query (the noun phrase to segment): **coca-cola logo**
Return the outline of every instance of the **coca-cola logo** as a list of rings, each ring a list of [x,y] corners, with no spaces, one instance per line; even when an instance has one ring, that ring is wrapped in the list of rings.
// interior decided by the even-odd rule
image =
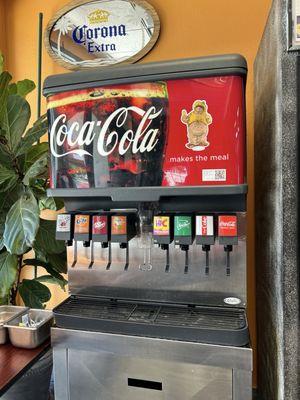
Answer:
[[[219,225],[222,228],[235,228],[236,226],[236,222],[234,221],[221,221]]]
[[[80,125],[76,120],[69,125],[65,114],[59,115],[54,121],[50,130],[50,147],[52,155],[57,158],[65,156],[69,154],[76,154],[80,156],[94,156],[82,147],[90,145],[97,137],[97,150],[100,155],[106,157],[112,153],[117,149],[120,155],[123,155],[130,149],[133,154],[147,152],[151,152],[157,144],[159,139],[159,129],[155,129],[151,128],[152,121],[159,117],[163,110],[162,107],[158,112],[154,106],[150,107],[147,111],[135,106],[118,108],[104,121],[87,121]],[[135,132],[129,128],[120,139],[117,131],[112,129],[112,124],[118,128],[123,127],[130,113],[135,113],[142,118]],[[71,150],[64,152],[58,151],[66,143]]]

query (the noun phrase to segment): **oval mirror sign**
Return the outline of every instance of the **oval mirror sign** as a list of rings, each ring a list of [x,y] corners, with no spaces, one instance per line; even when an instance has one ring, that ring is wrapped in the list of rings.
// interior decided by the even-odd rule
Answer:
[[[74,70],[124,63],[133,63],[148,53],[158,39],[160,28],[159,18],[153,7],[144,0],[102,0],[88,1],[81,0],[74,1],[63,8],[52,18],[47,27],[45,35],[45,43],[50,56],[58,63],[66,68]]]

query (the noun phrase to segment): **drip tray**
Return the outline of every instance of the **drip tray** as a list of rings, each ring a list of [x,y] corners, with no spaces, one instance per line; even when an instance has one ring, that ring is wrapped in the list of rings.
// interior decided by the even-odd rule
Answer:
[[[155,303],[135,303],[105,299],[70,297],[53,310],[57,326],[63,328],[103,332],[109,333],[151,337],[174,340],[234,346],[246,346],[249,342],[249,334],[245,311],[240,309],[200,306],[163,305]]]

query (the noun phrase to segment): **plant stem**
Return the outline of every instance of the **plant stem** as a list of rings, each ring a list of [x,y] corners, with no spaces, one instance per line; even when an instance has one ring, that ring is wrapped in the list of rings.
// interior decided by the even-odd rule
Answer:
[[[19,255],[18,258],[18,267],[17,280],[15,285],[13,289],[12,288],[11,297],[11,303],[12,305],[16,305],[16,299],[19,287],[20,282],[21,272],[23,264],[23,255]]]

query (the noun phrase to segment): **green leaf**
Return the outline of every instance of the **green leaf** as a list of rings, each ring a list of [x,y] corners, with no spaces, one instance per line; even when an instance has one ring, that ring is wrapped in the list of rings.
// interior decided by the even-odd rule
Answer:
[[[48,261],[55,270],[60,273],[67,273],[67,259],[65,247],[64,245],[64,251],[60,254],[47,254],[47,259]]]
[[[64,203],[62,199],[58,198],[54,198],[56,205],[56,210],[60,210],[64,207]]]
[[[26,259],[24,262],[25,265],[29,265],[33,266],[40,267],[44,268],[48,273],[50,275],[55,278],[59,280],[61,280],[63,279],[62,275],[58,272],[47,262],[42,261],[37,259]]]
[[[69,282],[62,277],[60,278],[62,279],[57,279],[52,276],[48,275],[44,275],[37,278],[35,279],[38,281],[44,283],[59,285],[65,292],[65,287],[68,283]]]
[[[5,166],[1,165],[0,166],[0,182],[1,190],[6,191],[10,190],[11,188],[15,186],[15,185],[18,180],[18,176],[13,169],[6,168]]]
[[[6,296],[2,298],[0,298],[0,307],[1,305],[5,305],[9,304],[9,295]]]
[[[11,168],[11,164],[12,164],[10,155],[7,150],[6,146],[3,145],[3,143],[1,143],[1,139],[3,140],[4,138],[6,142],[6,140],[3,135],[2,138],[0,135],[0,163],[8,168]]]
[[[18,261],[17,256],[9,254],[8,252],[4,252],[0,254],[0,298],[7,297],[16,279],[18,267]]]
[[[39,209],[42,210],[48,209],[51,210],[55,211],[57,210],[56,203],[53,197],[50,197],[44,196],[39,199]]]
[[[48,255],[51,254],[60,254],[64,252],[65,246],[63,241],[59,241],[55,239],[56,225],[56,221],[52,221],[41,219],[40,222],[40,226],[36,238],[34,245],[34,249],[41,250]]]
[[[25,264],[23,265],[29,265],[39,267],[43,267],[47,266],[47,262],[36,258],[32,259],[25,259],[23,263]]]
[[[17,94],[17,84],[15,83],[11,83],[8,88],[8,91],[9,95]]]
[[[36,88],[35,84],[33,81],[26,79],[24,80],[16,82],[18,83],[13,83],[9,85],[9,95],[17,94],[24,98],[31,92]]]
[[[25,305],[32,308],[45,308],[44,303],[50,300],[51,296],[50,290],[44,285],[36,280],[23,279],[19,287],[19,293],[23,300]]]
[[[39,210],[37,202],[34,196],[29,189],[28,192],[22,195],[18,201],[10,208],[6,218],[4,236],[4,243],[8,251],[13,254],[22,254],[34,245],[33,244],[39,227]]]
[[[4,213],[0,212],[0,252],[4,247],[4,241],[3,237],[5,221],[6,215]]]
[[[2,53],[0,50],[0,73],[4,72],[3,71],[4,65],[4,58]]]
[[[4,124],[3,118],[5,110],[6,112],[6,108],[8,93],[8,87],[9,83],[12,78],[10,74],[6,71],[1,73],[0,78],[0,128],[4,129],[3,128]]]
[[[44,210],[47,209],[55,211],[61,210],[64,206],[64,202],[61,200],[57,198],[49,197],[45,195],[43,196],[41,196],[39,200],[39,206],[40,210]]]
[[[15,185],[14,190],[7,191],[9,192],[0,191],[0,212],[5,213],[5,217],[11,207],[24,193],[24,185],[19,183],[20,184]]]
[[[17,94],[25,98],[27,95],[28,94],[34,90],[36,86],[34,82],[28,79],[23,79],[25,80],[19,81],[16,83],[17,89]]]
[[[10,95],[7,100],[7,114],[4,120],[4,124],[2,128],[5,132],[5,136],[7,140],[10,151],[14,153],[19,145],[23,134],[28,124],[31,115],[29,103],[25,99],[18,95]]]
[[[45,268],[49,266],[53,269],[58,273],[60,274],[65,273],[63,274],[67,273],[67,260],[65,248],[64,247],[64,251],[60,254],[47,254],[46,252],[35,249],[35,259],[26,259],[24,262],[25,265],[41,266]]]
[[[48,155],[49,154],[45,153],[29,167],[23,179],[23,183],[26,185],[29,185],[30,179],[42,176],[46,174],[47,172],[48,159]]]
[[[45,252],[41,249],[41,250],[34,248],[35,258],[40,260],[41,261],[46,262],[44,263],[48,262]]]
[[[49,152],[48,151],[49,147],[47,142],[43,142],[32,146],[30,148],[26,153],[25,162],[25,170],[27,171],[30,166],[44,154]]]
[[[16,151],[16,156],[20,156],[20,155],[25,153],[30,149],[32,145],[36,142],[47,132],[48,128],[47,116],[45,114],[34,123],[33,127],[29,129],[21,140],[21,141]]]

